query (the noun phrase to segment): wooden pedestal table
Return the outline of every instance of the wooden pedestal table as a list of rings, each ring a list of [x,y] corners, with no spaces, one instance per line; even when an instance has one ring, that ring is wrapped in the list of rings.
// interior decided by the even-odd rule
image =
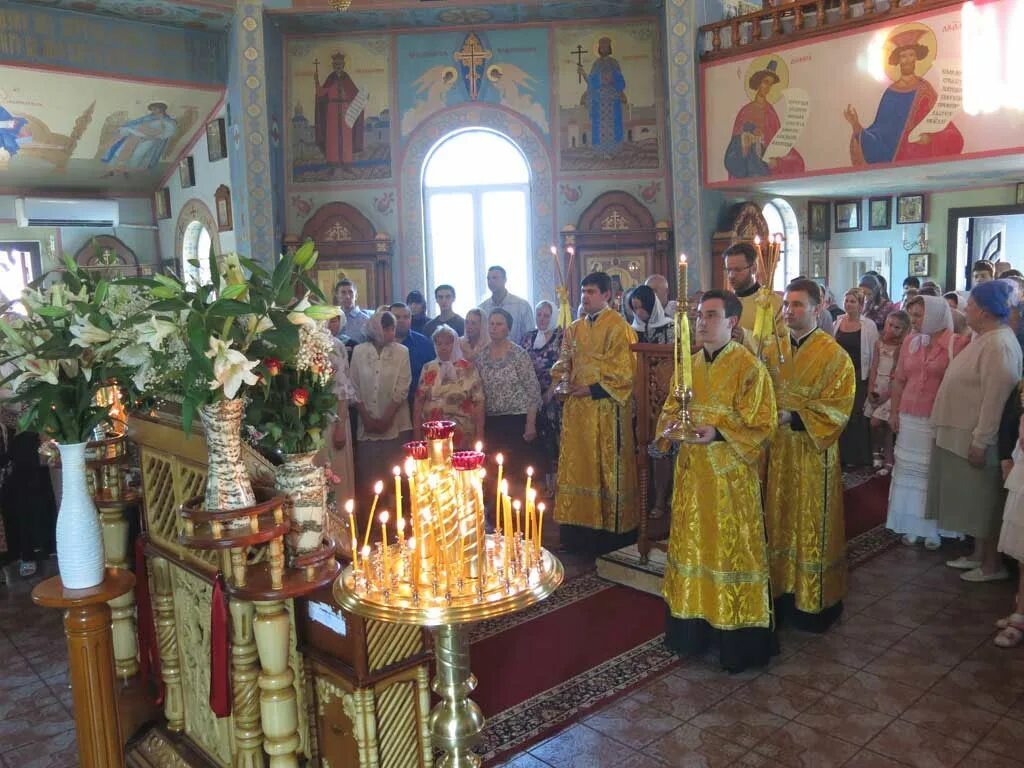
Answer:
[[[90,589],[66,590],[59,576],[50,578],[36,586],[32,593],[33,601],[40,606],[63,609],[65,632],[67,638],[80,768],[124,768],[124,741],[117,710],[117,699],[112,637],[110,601],[127,593],[134,587],[135,579],[130,570],[106,569],[103,583]]]

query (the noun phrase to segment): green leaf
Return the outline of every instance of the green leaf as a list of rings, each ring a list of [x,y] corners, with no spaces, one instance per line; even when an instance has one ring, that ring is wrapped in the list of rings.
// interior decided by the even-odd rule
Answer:
[[[183,401],[182,406],[182,425],[184,433],[187,435],[191,433],[191,428],[196,408],[196,402],[191,398],[186,397]]]
[[[248,290],[248,286],[244,284],[235,284],[225,287],[220,294],[220,299],[225,300],[229,300],[236,299]]]
[[[265,280],[270,280],[270,273],[260,264],[254,260],[245,257],[239,256],[239,263],[246,268],[250,272],[252,276]]]
[[[180,299],[166,298],[163,300],[155,302],[148,307],[151,312],[174,312],[186,310],[190,308],[188,303]]]
[[[221,298],[210,305],[208,312],[210,317],[235,317],[245,315],[254,314],[254,309],[251,304],[237,301],[232,299],[225,299]]]
[[[329,303],[326,297],[321,289],[309,275],[303,273],[298,276],[303,286],[315,297],[320,301],[324,303]]]
[[[182,283],[175,279],[161,274],[157,274],[152,278],[159,284],[168,288],[174,289],[177,293],[181,293],[185,289]]]
[[[306,316],[318,321],[325,321],[330,319],[339,315],[341,310],[335,306],[318,304],[314,304],[306,308],[303,312]]]
[[[153,288],[160,284],[154,280],[149,278],[136,277],[134,278],[119,278],[112,281],[112,285],[125,286],[133,286],[138,287]]]
[[[92,303],[98,306],[101,306],[107,297],[109,284],[106,280],[100,279],[97,284]]]
[[[271,284],[271,289],[274,296],[280,296],[284,288],[289,285],[289,281],[293,272],[295,263],[295,258],[293,254],[284,254],[274,269]],[[291,290],[285,294],[285,300],[277,303],[286,304],[291,297]]]
[[[153,297],[157,299],[172,299],[178,296],[180,292],[174,289],[164,286],[159,285],[153,288],[152,288],[150,292]]]
[[[44,306],[36,310],[37,314],[44,317],[59,318],[63,318],[68,316],[72,313],[67,308],[54,306]]]
[[[295,251],[294,262],[297,267],[302,270],[308,270],[317,257],[317,253],[314,242],[309,238]]]

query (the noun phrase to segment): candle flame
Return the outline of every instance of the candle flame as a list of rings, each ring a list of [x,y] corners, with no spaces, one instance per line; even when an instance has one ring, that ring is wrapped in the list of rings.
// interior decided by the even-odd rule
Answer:
[[[366,560],[368,559],[371,552],[371,548],[368,544],[362,547],[362,557]]]
[[[544,511],[545,511],[546,507],[545,503],[542,502],[536,506],[538,510],[542,515]]]
[[[407,545],[410,551],[415,550],[416,545],[416,541],[415,537],[410,537],[408,540]]]
[[[486,475],[486,469],[482,467],[479,469],[480,475],[479,475],[481,479],[485,477]]]
[[[375,484],[373,489],[375,494],[380,495],[383,491],[384,486],[383,481],[378,480]]]
[[[778,245],[782,243],[784,239],[781,233],[777,233],[775,236],[775,241]]]
[[[759,235],[755,235],[754,240],[754,245],[759,246],[761,242]]]
[[[404,467],[406,476],[410,477],[415,474],[415,463],[413,459],[409,458],[405,462]]]
[[[401,475],[401,470],[399,466],[394,466],[392,470],[393,475],[396,477],[400,477]]]
[[[687,258],[685,254],[686,253],[681,253],[680,256],[680,264],[683,265],[687,263]]]
[[[477,441],[474,446],[475,451],[478,452],[482,452],[483,448],[483,444],[482,441]]]
[[[405,521],[403,517],[399,517],[396,522],[397,531],[401,534],[404,532],[405,526]]]
[[[344,506],[345,512],[351,514],[354,510],[354,499],[349,499],[345,502]]]
[[[555,245],[550,246],[550,250],[553,256],[557,256],[557,249]]]
[[[379,514],[379,520],[382,525],[386,525],[389,520],[389,513],[386,509]]]
[[[352,550],[354,553],[357,552],[358,542],[357,544],[357,539],[356,537],[352,537]]]
[[[496,456],[496,462],[499,466],[503,465],[504,459],[503,454],[499,452]]]
[[[571,256],[575,254],[575,248],[571,246],[570,245],[567,249],[568,254]]]
[[[533,477],[534,473],[534,470],[532,466],[528,466],[526,471],[528,477]]]
[[[516,499],[512,501],[512,506],[514,510],[519,511],[521,508],[521,503],[519,499]]]
[[[508,495],[509,486],[508,479],[503,479],[501,485],[501,491],[503,495]]]
[[[537,489],[531,488],[527,495],[528,501],[535,501],[537,494]]]

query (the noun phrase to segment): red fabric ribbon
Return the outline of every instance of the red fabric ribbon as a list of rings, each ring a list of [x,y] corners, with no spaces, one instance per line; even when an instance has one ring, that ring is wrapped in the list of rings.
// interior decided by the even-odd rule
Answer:
[[[230,652],[228,633],[228,612],[224,592],[222,574],[218,574],[214,584],[211,603],[210,668],[210,689],[209,704],[211,709],[218,718],[226,717],[231,714],[232,704],[230,684],[229,658]]]
[[[135,574],[136,578],[135,593],[137,608],[137,634],[140,662],[140,676],[144,690],[153,690],[153,703],[159,707],[163,702],[165,691],[161,673],[161,666],[158,646],[156,638],[154,616],[149,587],[149,580],[144,551],[145,539],[140,535],[135,542]]]

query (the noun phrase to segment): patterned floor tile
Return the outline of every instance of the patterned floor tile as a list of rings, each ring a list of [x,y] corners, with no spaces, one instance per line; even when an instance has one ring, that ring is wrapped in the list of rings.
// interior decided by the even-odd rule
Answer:
[[[792,719],[819,700],[824,694],[820,691],[771,674],[765,674],[748,683],[734,693],[732,697],[787,719]]]
[[[74,723],[65,708],[58,703],[54,702],[48,706],[37,709],[17,711],[0,720],[0,743],[6,751],[31,743],[44,741],[74,727]]]
[[[903,713],[900,718],[937,732],[969,743],[975,744],[990,731],[1000,718],[998,714],[929,692]]]
[[[634,698],[630,697],[619,701],[583,720],[585,725],[634,749],[642,749],[655,740],[682,724],[682,721]]]
[[[57,701],[43,680],[37,678],[34,682],[15,688],[0,691],[0,721],[17,714],[41,708],[55,704]],[[4,749],[0,745],[0,750]]]
[[[770,673],[774,675],[811,688],[827,693],[838,687],[857,671],[854,668],[816,656],[804,651],[783,663],[771,668]]]
[[[701,730],[693,726],[686,724],[668,734],[652,744],[644,751],[649,755],[657,758],[667,765],[682,768],[717,768],[730,765],[745,753],[745,749],[710,732]]]
[[[870,750],[919,768],[952,768],[970,751],[971,746],[965,742],[950,738],[902,720],[894,720],[868,745]]]
[[[2,754],[3,761],[10,768],[74,768],[79,765],[79,758],[75,730],[66,730],[43,741],[30,743]]]
[[[905,768],[905,764],[871,751],[869,750],[863,750],[858,753],[845,764],[843,768]]]
[[[634,751],[603,735],[581,724],[576,724],[538,746],[531,749],[529,753],[555,768],[595,768],[606,766],[620,766]]]
[[[985,735],[978,746],[983,749],[1013,759],[1024,760],[1024,753],[1021,748],[1024,741],[1024,726],[1016,719],[1004,717]]]
[[[795,768],[829,768],[842,765],[859,750],[856,746],[794,722],[790,722],[757,747],[755,751],[775,761],[777,765],[793,766]]]
[[[734,697],[730,697],[692,719],[689,724],[710,732],[722,738],[736,743],[749,749],[753,748],[786,723],[784,719],[767,711],[746,703]]]
[[[992,670],[982,662],[968,660],[963,662],[951,671],[932,688],[931,692],[942,696],[1001,714],[1005,714],[1016,702],[1021,694],[1012,687],[1003,685],[999,677],[992,677]]]
[[[894,645],[891,650],[898,652],[927,658],[938,663],[954,666],[967,658],[987,636],[963,632],[954,627],[940,627],[924,625],[919,627]]]
[[[953,665],[939,663],[926,656],[911,655],[890,650],[865,666],[864,671],[920,689],[925,691],[949,672]]]
[[[512,760],[501,764],[494,768],[550,768],[547,764],[527,753],[518,756]]]
[[[731,693],[743,685],[763,674],[763,669],[750,669],[743,672],[734,674],[726,672],[716,663],[688,663],[673,672],[674,675],[685,680],[699,684],[704,687],[723,696]]]
[[[884,647],[854,639],[835,633],[830,633],[819,637],[807,644],[804,649],[807,653],[857,669],[862,668],[886,651]]]
[[[834,695],[890,715],[899,715],[923,695],[920,690],[903,684],[862,671],[845,682],[834,691]]]
[[[798,722],[816,730],[863,747],[892,720],[892,716],[834,696],[826,695],[794,719]]]
[[[688,720],[700,712],[712,706],[726,695],[671,673],[642,687],[631,697],[639,703],[647,705],[682,721]]]
[[[980,748],[976,748],[969,753],[959,765],[958,768],[1020,768],[1024,763],[1013,758],[997,754]]]
[[[887,622],[874,619],[861,613],[837,624],[834,631],[853,640],[871,643],[875,645],[890,647],[902,639],[911,632],[912,628],[905,627]]]

